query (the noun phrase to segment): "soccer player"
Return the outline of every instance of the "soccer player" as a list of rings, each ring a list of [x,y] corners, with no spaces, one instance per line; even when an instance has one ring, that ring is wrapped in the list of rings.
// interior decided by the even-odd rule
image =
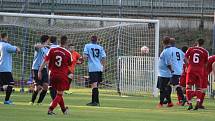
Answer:
[[[83,59],[81,55],[76,51],[75,50],[75,46],[73,44],[70,44],[68,45],[69,49],[70,53],[71,51],[72,56],[72,60],[73,60],[72,64],[70,68],[71,70],[70,69],[72,76],[71,78],[74,79],[74,75],[75,69],[76,64],[82,64],[83,63]]]
[[[41,104],[43,100],[46,95],[48,88],[48,74],[47,69],[48,68],[44,67],[42,73],[43,73],[43,77],[40,79],[38,79],[38,71],[41,64],[46,54],[48,53],[49,49],[49,36],[47,35],[42,35],[40,39],[41,41],[41,43],[34,46],[35,52],[32,67],[32,73],[34,81],[34,85],[35,85],[30,104],[33,105],[39,92],[41,91],[39,98],[37,102],[38,106],[39,105]]]
[[[50,43],[49,44],[50,48],[60,47],[59,46],[58,44],[57,46],[57,37],[55,36],[51,36],[50,39]],[[53,101],[55,98],[57,93],[55,89],[51,86],[49,86],[50,95]]]
[[[57,94],[54,100],[53,99],[48,110],[48,115],[55,115],[55,113],[53,111],[56,107],[59,104],[64,115],[68,114],[68,107],[65,107],[63,96],[64,91],[69,89],[70,85],[69,84],[68,77],[69,73],[72,73],[69,70],[69,66],[71,66],[72,62],[71,53],[67,50],[65,48],[67,45],[67,37],[62,35],[60,43],[60,47],[52,48],[50,50],[44,60],[39,69],[38,76],[39,79],[41,79],[43,74],[42,71],[46,64],[48,66],[50,73],[50,84],[57,92]]]
[[[0,82],[2,86],[5,85],[7,85],[6,94],[4,104],[12,104],[12,102],[13,101],[9,100],[12,92],[12,87],[13,89],[14,82],[12,74],[12,53],[16,53],[20,52],[20,48],[19,48],[8,43],[8,35],[6,33],[2,33],[1,35],[1,39],[2,39],[0,42]]]
[[[183,94],[182,88],[179,85],[179,80],[181,76],[183,70],[184,56],[184,52],[182,50],[175,47],[175,38],[170,38],[171,45],[172,45],[171,49],[172,53],[172,60],[171,62],[172,68],[174,71],[172,74],[172,76],[170,80],[170,84],[176,87],[177,94],[178,98],[178,103],[176,104],[180,105],[184,105],[185,101],[186,102],[185,98]]]
[[[170,83],[170,78],[172,77],[172,73],[174,72],[171,65],[171,59],[172,53],[171,48],[170,37],[166,36],[163,40],[164,49],[160,55],[159,60],[158,80],[157,84],[157,88],[160,89],[160,102],[157,106],[157,108],[161,108],[163,105],[165,97],[166,98],[168,102],[167,101],[168,105],[166,106],[171,107],[174,105],[173,104],[171,100],[171,87],[169,83]]]
[[[197,45],[188,49],[185,55],[185,61],[188,65],[187,66],[186,86],[186,95],[189,107],[188,106],[188,110],[189,110],[193,109],[192,102],[192,94],[195,92],[192,90],[192,86],[195,85],[196,87],[195,93],[197,97],[196,101],[196,105],[194,109],[195,110],[197,110],[199,107],[201,99],[202,93],[202,89],[201,91],[202,85],[202,81],[206,81],[204,79],[205,71],[204,73],[206,66],[207,68],[208,56],[208,51],[201,47],[204,43],[204,39],[198,39],[197,41]]]
[[[92,36],[91,39],[91,43],[85,45],[83,55],[84,59],[88,61],[88,70],[89,74],[90,82],[92,89],[92,101],[86,105],[91,106],[100,106],[99,97],[99,93],[98,86],[101,81],[102,83],[102,76],[104,68],[103,65],[104,67],[105,62],[106,54],[103,47],[97,44],[97,36]]]

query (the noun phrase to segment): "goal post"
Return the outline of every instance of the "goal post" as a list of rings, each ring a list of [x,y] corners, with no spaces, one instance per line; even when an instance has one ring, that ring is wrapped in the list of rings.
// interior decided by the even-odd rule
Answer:
[[[34,52],[33,45],[39,42],[40,36],[44,34],[57,36],[58,41],[61,35],[66,35],[71,43],[75,44],[75,49],[82,55],[84,44],[91,42],[90,41],[90,36],[94,35],[98,36],[99,40],[98,43],[102,45],[106,52],[107,56],[104,75],[104,80],[101,84],[102,87],[111,89],[115,89],[122,94],[138,94],[151,93],[155,96],[157,95],[156,86],[158,65],[159,41],[159,20],[145,19],[131,19],[119,18],[97,17],[69,16],[57,15],[29,14],[0,12],[0,32],[7,32],[11,43],[22,48],[22,54],[13,57],[13,72],[15,80],[20,82],[25,82],[30,78],[31,66]],[[73,83],[73,87],[88,87],[88,79],[87,64],[85,63],[81,65],[77,65],[75,73],[75,80]],[[140,49],[143,45],[149,47],[149,53],[142,55]],[[104,23],[102,27],[100,23],[102,21]],[[128,70],[133,70],[133,72],[128,72]]]

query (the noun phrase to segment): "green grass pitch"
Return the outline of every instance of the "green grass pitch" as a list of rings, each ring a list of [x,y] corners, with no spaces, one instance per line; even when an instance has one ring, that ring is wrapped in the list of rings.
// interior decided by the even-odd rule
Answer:
[[[206,110],[190,111],[185,110],[188,107],[175,106],[171,108],[164,107],[160,109],[156,109],[156,105],[158,102],[158,98],[154,98],[150,96],[137,96],[121,97],[117,95],[103,92],[101,92],[101,107],[89,107],[84,105],[90,101],[91,96],[90,95],[90,89],[72,89],[72,94],[64,96],[65,104],[69,105],[70,111],[69,115],[63,115],[58,106],[54,112],[58,114],[54,116],[47,116],[47,110],[50,102],[50,98],[49,93],[46,97],[43,105],[38,106],[36,105],[32,106],[28,105],[28,103],[31,97],[31,94],[21,94],[17,92],[13,93],[12,100],[14,101],[14,105],[5,105],[2,103],[4,98],[4,93],[0,92],[0,101],[1,99],[0,108],[0,121],[215,121],[215,100],[211,99],[206,99],[205,104],[207,108]],[[174,98],[174,104],[176,101]]]

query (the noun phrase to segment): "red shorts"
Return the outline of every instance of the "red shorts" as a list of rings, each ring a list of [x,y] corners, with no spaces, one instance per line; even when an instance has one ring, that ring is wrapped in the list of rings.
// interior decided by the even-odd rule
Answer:
[[[179,85],[182,87],[186,87],[186,73],[182,73],[182,74],[179,81]]]
[[[208,73],[206,71],[203,77],[203,81],[202,79],[200,83],[200,88],[206,89],[208,86]]]
[[[187,72],[186,79],[186,85],[197,85],[195,86],[200,87],[201,83],[202,78],[203,80],[203,75],[205,75],[198,72],[189,72],[188,74]]]
[[[70,86],[70,85],[67,75],[53,74],[54,75],[50,75],[50,84],[55,90],[60,91],[69,90]]]

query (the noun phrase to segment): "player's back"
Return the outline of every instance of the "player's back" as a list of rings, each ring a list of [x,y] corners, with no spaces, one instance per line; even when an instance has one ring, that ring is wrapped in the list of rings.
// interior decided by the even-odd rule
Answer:
[[[208,54],[207,50],[203,49],[205,48],[199,47],[193,47],[189,48],[185,55],[186,58],[188,58],[188,70],[187,70],[189,74],[190,71],[201,72],[203,71],[207,63],[208,59]]]
[[[67,50],[65,48],[59,47],[55,47],[57,48],[51,48],[47,56],[47,59],[48,57],[50,61],[49,62],[49,71],[50,69],[51,73],[56,74],[60,74],[67,75],[69,72],[68,66],[70,66],[72,62],[70,61],[72,61],[71,57],[71,53]]]
[[[173,74],[176,75],[181,75],[183,70],[184,56],[184,52],[181,52],[183,51],[175,47],[171,47],[172,53],[172,65],[174,72]]]
[[[102,58],[106,57],[105,51],[104,51],[103,47],[97,44],[89,43],[91,44],[86,44],[84,50],[84,54],[87,54],[88,56],[88,60],[89,72],[91,72],[102,71],[103,69],[103,67],[101,63]]]

